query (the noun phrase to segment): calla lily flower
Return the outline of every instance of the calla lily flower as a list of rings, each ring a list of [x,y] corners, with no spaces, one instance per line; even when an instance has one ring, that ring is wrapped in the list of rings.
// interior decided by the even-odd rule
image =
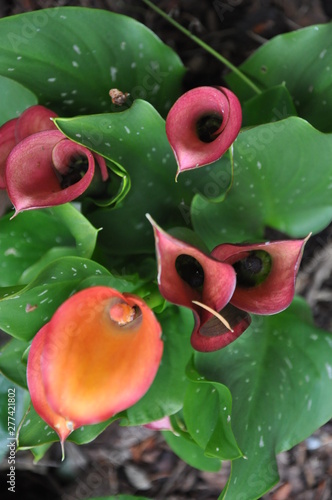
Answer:
[[[53,410],[48,401],[46,395],[42,377],[42,357],[45,340],[48,329],[48,323],[35,336],[30,350],[28,359],[27,378],[30,395],[35,411],[43,418],[48,425],[56,431],[62,444],[72,431],[73,428],[70,422]]]
[[[53,123],[53,118],[57,118],[58,116],[55,112],[41,105],[35,105],[26,109],[19,117],[16,124],[15,133],[16,143],[18,143],[23,139],[35,133],[47,130],[58,130],[54,122]]]
[[[5,188],[15,208],[15,215],[24,210],[53,206],[72,201],[82,195],[90,185],[95,174],[97,164],[100,170],[102,181],[106,181],[108,177],[108,171],[104,158],[92,152],[86,148],[70,140],[58,130],[52,120],[57,116],[54,112],[40,105],[36,105],[25,110],[19,118],[11,120],[0,128],[0,188]]]
[[[0,189],[6,189],[5,176],[5,167],[7,158],[11,150],[15,147],[16,143],[15,134],[15,130],[18,119],[17,118],[10,120],[4,124],[0,128]]]
[[[45,130],[55,130],[57,129],[52,119],[59,116],[51,110],[41,105],[35,105],[28,108],[21,114],[19,118],[15,118],[7,122],[0,127],[0,189],[6,189],[5,176],[5,167],[7,158],[12,149],[24,138],[37,132]]]
[[[36,411],[58,434],[62,444],[71,432],[79,426],[101,422],[136,403],[146,392],[152,383],[156,374],[162,357],[163,345],[161,338],[161,328],[153,313],[141,298],[127,293],[122,294],[114,289],[102,286],[98,286],[80,291],[71,297],[59,307],[51,319],[37,334],[33,339],[28,358],[27,379],[32,402]]]
[[[275,314],[287,308],[293,299],[295,292],[295,281],[306,242],[310,235],[306,239],[236,245],[232,244],[219,244],[208,256],[196,248],[167,234],[147,215],[154,228],[158,266],[158,282],[160,291],[164,298],[172,303],[190,308],[194,311],[195,323],[191,338],[192,345],[196,350],[205,352],[220,349],[232,342],[247,329],[251,322],[250,313],[265,315]],[[224,265],[219,268],[218,263]]]
[[[166,120],[166,133],[170,144],[174,152],[178,165],[177,177],[181,172],[209,164],[219,159],[229,148],[235,140],[240,130],[242,121],[242,112],[240,102],[233,92],[223,87],[211,87],[205,86],[189,90],[178,99],[168,113]]]
[[[237,272],[237,285],[230,302],[235,307],[248,312],[256,314],[268,315],[280,312],[288,307],[293,299],[295,291],[295,281],[307,238],[300,240],[279,241],[253,244],[236,245],[232,244],[222,244],[218,246],[211,252],[211,256],[221,261],[232,265]]]
[[[15,215],[24,210],[49,207],[69,202],[83,194],[91,183],[95,173],[95,162],[93,154],[86,148],[66,138],[60,131],[53,130],[40,132],[29,136],[24,139],[12,150],[7,159],[5,174],[5,181],[8,194],[16,210]]]
[[[236,274],[232,265],[220,261],[206,254],[197,248],[182,241],[166,233],[152,219],[149,215],[147,216],[153,227],[154,231],[158,264],[158,281],[159,289],[164,298],[172,303],[190,308],[194,312],[195,324],[191,339],[191,345],[198,351],[213,351],[224,347],[235,340],[250,325],[250,316],[245,312],[239,311],[229,304],[234,292],[236,284]]]

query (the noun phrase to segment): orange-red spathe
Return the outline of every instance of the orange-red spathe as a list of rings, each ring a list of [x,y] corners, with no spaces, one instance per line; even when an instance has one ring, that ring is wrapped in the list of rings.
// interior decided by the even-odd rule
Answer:
[[[107,419],[137,402],[149,388],[157,372],[162,357],[163,345],[161,338],[161,328],[153,313],[140,297],[129,294],[123,294],[111,288],[101,286],[82,290],[71,297],[59,307],[48,324],[43,327],[32,342],[30,354],[29,388],[34,396],[33,404],[37,412],[42,409],[39,398],[45,397],[51,409],[74,428],[87,424],[97,423]],[[135,318],[123,325],[111,318],[110,311],[116,303],[128,305],[136,311]],[[41,378],[33,377],[33,365],[41,363]],[[44,329],[45,333],[42,347],[40,340],[40,334]]]

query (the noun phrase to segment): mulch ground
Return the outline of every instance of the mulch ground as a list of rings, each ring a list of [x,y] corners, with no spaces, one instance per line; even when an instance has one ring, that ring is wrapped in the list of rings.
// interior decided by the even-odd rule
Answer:
[[[20,452],[17,456],[17,498],[57,500],[77,500],[90,497],[123,494],[135,494],[159,500],[180,500],[184,499],[207,500],[216,500],[225,484],[230,470],[229,463],[225,463],[221,472],[217,474],[198,471],[185,464],[172,453],[160,434],[143,428],[122,428],[115,423],[91,444],[79,447],[68,442],[66,447],[67,459],[61,463],[59,446],[53,446],[38,465],[34,465],[30,452]],[[162,0],[157,4],[183,25],[205,41],[235,64],[239,64],[264,42],[277,34],[294,30],[305,26],[328,21],[332,16],[332,2],[328,0],[290,0],[238,0],[212,1]],[[185,84],[186,90],[199,85],[222,84],[225,70],[219,63],[138,0],[81,0],[73,1],[3,0],[0,5],[0,17],[38,9],[63,5],[79,5],[85,7],[102,8],[131,16],[144,23],[177,52],[188,69]],[[280,483],[262,499],[267,500],[330,500],[332,496],[332,422],[329,422],[308,439],[291,450],[278,456]],[[332,332],[331,302],[332,298],[332,225],[311,239],[307,245],[297,283],[297,292],[305,296],[311,306],[316,324]],[[5,460],[0,468],[0,482],[5,484],[8,464]],[[4,492],[0,498],[7,498]]]

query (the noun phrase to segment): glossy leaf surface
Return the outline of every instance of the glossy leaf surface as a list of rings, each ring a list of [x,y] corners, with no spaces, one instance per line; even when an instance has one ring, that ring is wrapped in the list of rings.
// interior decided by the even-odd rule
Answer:
[[[198,373],[193,366],[189,366],[187,373],[190,381],[188,385],[184,400],[184,406],[183,410],[184,420],[188,431],[194,440],[204,451],[206,456],[219,458],[221,460],[232,460],[241,457],[242,455],[232,431],[232,423],[231,419],[232,407],[232,397],[228,388],[222,384],[207,380]]]
[[[108,271],[100,265],[90,260],[78,257],[64,257],[50,264],[28,285],[17,292],[7,296],[0,300],[0,328],[14,337],[26,341],[30,340],[47,321],[49,321],[55,311],[70,295],[76,291],[80,283],[86,278],[95,275],[109,275]]]
[[[11,78],[24,85],[38,96],[40,104],[46,104],[60,115],[70,116],[77,113],[116,111],[109,95],[109,90],[115,87],[130,94],[132,100],[139,97],[151,101],[164,115],[180,92],[181,79],[184,73],[184,68],[177,55],[142,24],[128,17],[97,9],[66,7],[59,7],[2,18],[0,25],[0,74]]]
[[[0,104],[0,126],[12,118],[16,118],[27,108],[38,103],[36,95],[27,88],[8,77],[6,76],[0,76],[0,89],[2,98]]]
[[[265,226],[269,226],[286,233],[295,238],[307,236],[311,232],[321,231],[330,222],[332,215],[332,135],[319,132],[304,120],[296,117],[291,117],[276,123],[271,123],[248,129],[239,134],[234,146],[234,183],[223,203],[217,204],[209,203],[199,195],[195,196],[191,208],[194,228],[211,249],[222,242],[258,241],[263,239]]]
[[[83,116],[71,119],[57,119],[56,123],[63,133],[112,161],[120,163],[127,172],[131,187],[122,204],[118,204],[115,209],[95,210],[88,207],[87,216],[95,227],[104,227],[99,236],[99,241],[109,252],[125,254],[153,251],[153,232],[145,216],[147,212],[162,225],[174,225],[175,221],[182,226],[190,201],[195,192],[201,192],[199,186],[203,185],[203,195],[209,198],[221,197],[228,188],[231,181],[229,161],[226,157],[223,163],[217,162],[207,170],[203,169],[181,175],[179,181],[175,184],[176,162],[165,132],[165,122],[150,104],[138,99],[130,109],[116,114],[110,114]],[[130,141],[130,147],[126,147],[126,141]],[[108,237],[112,233],[112,240]]]
[[[180,435],[171,433],[173,432],[163,432],[163,435],[166,441],[171,448],[180,458],[186,462],[191,466],[196,468],[200,470],[205,470],[211,472],[218,472],[221,467],[221,461],[215,458],[207,457],[204,453],[203,449],[194,442],[196,441],[186,439]]]
[[[332,132],[332,127],[330,118],[332,109],[332,26],[330,23],[308,27],[274,37],[271,41],[265,44],[238,68],[243,72],[264,90],[279,85],[285,85],[293,99],[299,115],[307,120],[319,130]],[[232,89],[238,96],[242,102],[253,96],[251,88],[246,85],[234,74],[230,74],[226,79]]]
[[[1,286],[13,285],[19,283],[27,283],[32,279],[49,263],[63,256],[77,255],[87,258],[91,257],[96,243],[97,231],[71,204],[41,210],[25,212],[10,220],[11,213],[0,219],[0,254],[2,255],[0,281]]]
[[[128,425],[141,425],[149,422],[158,420],[166,415],[172,415],[181,409],[183,404],[183,399],[187,384],[185,373],[186,366],[193,351],[190,345],[190,336],[193,325],[193,318],[191,312],[183,308],[171,307],[167,307],[164,312],[156,316],[161,325],[163,333],[162,338],[164,342],[164,351],[162,361],[155,379],[152,385],[143,398],[125,412],[125,416],[128,420]]]
[[[258,125],[265,123],[274,122],[284,119],[290,116],[298,116],[291,96],[285,85],[277,85],[266,90],[257,96],[254,96],[243,104],[243,116],[242,127]]]
[[[23,341],[16,339],[11,339],[1,348],[0,353],[0,371],[7,378],[13,382],[17,385],[26,389],[27,388],[26,377],[26,363],[23,359],[24,354],[29,345],[29,344]]]
[[[298,298],[287,310],[280,314],[266,317],[254,317],[252,327],[234,343],[219,352],[204,355],[197,354],[195,360],[196,368],[200,375],[224,384],[230,389],[233,399],[232,421],[234,434],[241,449],[246,457],[233,461],[230,480],[221,497],[227,499],[236,498],[245,492],[247,500],[254,500],[270,489],[279,480],[275,455],[296,445],[329,420],[332,415],[332,366],[331,361],[332,339],[331,334],[317,328],[313,324],[308,307],[303,300]]]
[[[145,217],[145,213],[150,210],[168,218],[174,209],[172,204],[181,202],[181,193],[177,193],[179,188],[174,181],[176,166],[164,129],[165,122],[150,104],[143,101],[138,101],[128,110],[114,114],[84,116],[71,119],[58,119],[57,124],[63,133],[102,155],[121,164],[126,170],[130,179],[131,188],[125,199],[125,203],[115,209],[96,210],[88,214],[90,221],[97,226],[104,228],[100,235],[100,241],[108,250],[129,253],[136,252],[141,246],[146,250],[153,241],[153,235],[148,222]],[[130,147],[124,146],[130,139]],[[108,236],[110,231],[112,235],[112,241]],[[123,231],[124,226],[127,230]]]
[[[29,449],[32,447],[37,447],[59,441],[58,436],[54,430],[46,424],[36,412],[31,404],[29,411],[21,422],[18,438],[18,449]],[[109,420],[95,425],[83,426],[72,432],[67,440],[74,442],[77,444],[84,444],[90,442],[96,438],[114,419]]]

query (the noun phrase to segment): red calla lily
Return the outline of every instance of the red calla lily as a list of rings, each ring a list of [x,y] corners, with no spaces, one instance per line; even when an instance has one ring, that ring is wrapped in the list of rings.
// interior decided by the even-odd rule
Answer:
[[[158,267],[158,283],[160,291],[164,298],[172,303],[190,308],[194,313],[195,325],[191,338],[192,345],[196,350],[205,351],[213,351],[221,348],[233,341],[247,328],[250,322],[249,315],[242,311],[237,311],[229,302],[234,292],[236,283],[236,275],[232,266],[219,261],[213,257],[206,254],[197,248],[182,241],[166,233],[152,219],[148,214],[148,217],[154,229]]]
[[[158,281],[160,292],[167,301],[193,309],[195,319],[195,324],[190,343],[196,350],[205,352],[220,349],[232,342],[247,329],[251,321],[249,313],[268,315],[280,312],[288,307],[293,299],[295,291],[295,280],[307,239],[237,245],[233,244],[219,244],[208,256],[196,248],[167,234],[148,216],[154,230],[158,263]]]
[[[15,130],[18,119],[16,118],[8,121],[0,127],[0,189],[6,189],[5,174],[5,167],[7,158],[11,150],[15,147],[16,143],[15,134]]]
[[[15,133],[16,143],[18,143],[23,139],[35,133],[40,132],[46,130],[57,130],[56,124],[51,120],[59,116],[56,113],[49,109],[41,105],[35,105],[26,109],[20,116],[17,121],[15,129]]]
[[[50,320],[37,334],[33,340],[28,358],[27,377],[32,403],[36,411],[58,434],[62,443],[71,431],[82,425],[101,422],[134,404],[144,395],[152,383],[156,374],[162,357],[163,345],[161,338],[161,328],[153,313],[141,298],[103,286],[97,286],[78,292],[61,305]]]
[[[239,245],[229,244],[222,244],[216,247],[211,253],[214,258],[232,265],[237,273],[237,286],[230,302],[236,307],[249,313],[268,315],[280,312],[288,307],[293,299],[295,291],[295,281],[307,238],[300,240],[291,240]]]
[[[15,215],[23,210],[48,207],[65,203],[73,200],[83,194],[89,186],[95,173],[95,164],[96,160],[101,173],[101,177],[104,182],[108,179],[108,170],[104,158],[91,152],[86,148],[66,138],[56,127],[52,120],[57,114],[41,105],[35,105],[25,110],[18,118],[11,120],[0,127],[0,189],[7,189],[8,194],[15,208]]]
[[[239,100],[231,91],[223,87],[211,87],[205,86],[189,90],[178,99],[168,113],[166,120],[166,133],[170,144],[174,152],[178,165],[177,176],[180,172],[209,164],[219,159],[229,148],[236,138],[240,130],[242,121],[242,112]]]
[[[17,118],[8,121],[0,127],[0,189],[6,189],[5,178],[5,167],[7,158],[12,149],[24,138],[37,132],[45,130],[56,130],[56,125],[52,122],[52,118],[59,116],[51,110],[41,105],[35,105],[28,108]]]
[[[38,208],[50,207],[72,201],[83,193],[91,183],[95,170],[95,162],[92,154],[88,149],[69,140],[59,131],[52,130],[36,133],[24,139],[12,150],[7,159],[5,175],[6,185],[8,194],[15,208],[15,215],[24,210]],[[77,159],[83,159],[87,166],[87,171],[81,176],[79,171],[79,180],[76,178],[75,163]]]

